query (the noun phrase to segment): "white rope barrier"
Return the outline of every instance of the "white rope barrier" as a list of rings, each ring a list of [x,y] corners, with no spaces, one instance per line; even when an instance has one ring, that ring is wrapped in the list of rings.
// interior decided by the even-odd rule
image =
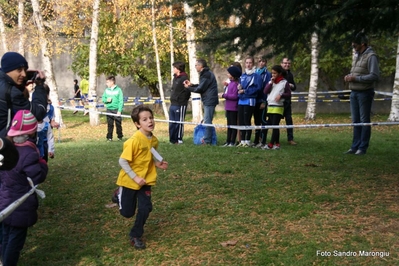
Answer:
[[[15,201],[2,211],[0,213],[0,222],[4,220],[6,218],[17,208],[31,195],[36,192],[38,196],[42,198],[42,199],[45,198],[45,194],[44,191],[37,189],[37,185],[35,186],[32,181],[31,178],[27,177],[29,183],[32,188],[31,189],[31,190],[20,198]]]
[[[341,127],[367,126],[388,126],[399,125],[399,122],[381,122],[359,123],[353,123],[331,124],[307,124],[285,125],[260,125],[248,126],[211,124],[188,122],[175,121],[171,120],[153,119],[157,122],[170,123],[175,123],[191,125],[197,125],[201,124],[208,127],[223,128],[231,128],[241,130],[264,129],[275,129],[280,128],[278,129],[293,128],[320,128]],[[89,112],[93,112],[102,115],[118,116],[116,114],[98,111],[89,110]],[[74,110],[83,111],[78,109],[70,107],[60,107],[58,108],[69,110]],[[120,117],[125,118],[132,118],[128,115],[120,115]]]
[[[349,97],[351,90],[340,90],[336,91],[316,91],[316,97],[314,101],[319,102],[349,102],[349,99],[342,99],[339,97]],[[124,104],[127,106],[131,105],[148,104],[158,104],[162,103],[162,99],[159,97],[124,97]],[[291,94],[292,98],[292,102],[308,102],[309,92],[292,92]],[[392,100],[393,92],[375,91],[376,95],[388,96],[390,98],[375,98],[374,101],[388,101]],[[69,99],[60,99],[60,102],[75,102],[80,100],[78,99],[71,98]],[[100,108],[105,107],[100,99],[96,107]],[[200,96],[195,98],[190,98],[191,101],[201,100]],[[170,97],[165,97],[164,101],[168,103],[170,102]],[[89,105],[79,106],[78,108],[88,107]],[[219,101],[224,101],[224,98],[220,98]],[[336,97],[338,97],[338,99],[329,100]],[[325,100],[319,98],[331,98]],[[93,101],[94,100],[89,100],[88,103]]]

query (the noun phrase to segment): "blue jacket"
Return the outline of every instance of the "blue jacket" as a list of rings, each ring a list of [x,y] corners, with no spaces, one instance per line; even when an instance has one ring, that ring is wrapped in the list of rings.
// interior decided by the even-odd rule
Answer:
[[[257,99],[257,103],[267,102],[267,95],[264,94],[263,91],[266,86],[271,79],[271,74],[267,69],[265,66],[264,68],[255,70],[257,74],[259,74],[262,81],[261,89],[258,93]]]
[[[203,105],[208,106],[215,106],[219,104],[218,93],[217,83],[216,79],[214,75],[209,69],[209,68],[206,67],[201,71],[199,79],[200,83],[197,85],[191,85],[188,89],[192,92],[201,94],[201,99],[203,103]]]
[[[31,188],[26,177],[30,177],[35,185],[44,182],[47,175],[48,169],[46,162],[42,159],[39,162],[39,153],[32,141],[29,140],[26,142],[30,142],[34,145],[16,146],[19,153],[19,159],[16,167],[8,171],[0,171],[0,181],[1,185],[0,190],[0,211],[2,211],[12,203],[27,193]],[[25,201],[4,220],[3,223],[15,227],[29,227],[33,225],[37,222],[37,218],[38,200],[36,194],[36,192],[28,197]]]
[[[240,79],[240,83],[244,92],[243,94],[239,94],[239,99],[257,98],[260,92],[263,88],[262,87],[262,81],[261,76],[257,73],[256,72],[250,75],[249,75],[244,72],[241,76]]]

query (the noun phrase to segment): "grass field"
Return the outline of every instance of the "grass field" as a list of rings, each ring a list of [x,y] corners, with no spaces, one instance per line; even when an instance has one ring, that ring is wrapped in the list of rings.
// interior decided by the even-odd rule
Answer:
[[[134,220],[120,217],[117,207],[107,209],[119,170],[118,160],[122,149],[122,143],[116,141],[109,143],[105,141],[106,125],[104,116],[99,127],[90,127],[88,117],[63,110],[63,117],[66,128],[54,132],[57,140],[55,159],[49,162],[49,172],[46,182],[39,187],[46,192],[46,199],[40,200],[39,221],[29,232],[27,241],[20,259],[20,265],[60,266],[69,265],[399,265],[399,196],[398,126],[373,126],[370,148],[365,156],[343,155],[350,146],[352,128],[341,127],[302,129],[295,129],[296,146],[288,146],[284,129],[281,135],[281,150],[261,150],[257,149],[213,146],[196,146],[192,144],[193,126],[187,125],[184,145],[171,145],[168,141],[167,124],[158,121],[154,133],[160,140],[159,151],[169,163],[168,171],[158,171],[158,183],[153,189],[153,210],[145,227],[145,241],[148,249],[138,251],[129,245],[128,234]],[[336,115],[319,115],[315,123],[350,123],[349,114]],[[131,136],[136,129],[128,118],[123,120],[124,136]],[[220,146],[225,140],[225,130],[217,129]],[[214,123],[225,124],[224,113],[218,113]],[[294,124],[304,124],[303,115],[294,115]],[[388,116],[374,116],[373,121],[385,122]]]

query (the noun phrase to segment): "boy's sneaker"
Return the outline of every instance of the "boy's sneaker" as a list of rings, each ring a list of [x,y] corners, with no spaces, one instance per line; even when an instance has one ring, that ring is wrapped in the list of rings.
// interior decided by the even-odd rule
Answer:
[[[131,237],[130,240],[131,245],[135,247],[137,249],[145,249],[146,247],[145,245],[140,238],[135,237]]]
[[[228,147],[235,147],[236,146],[235,143],[232,143],[228,144]]]
[[[119,196],[118,198],[119,192],[119,188],[117,188],[113,193],[111,200],[114,204],[115,203],[119,204]]]
[[[276,143],[278,144],[273,145],[272,149],[275,150],[276,150],[280,149],[280,144]]]
[[[226,147],[230,144],[226,142],[227,143],[225,143],[222,145],[220,146],[225,147]]]

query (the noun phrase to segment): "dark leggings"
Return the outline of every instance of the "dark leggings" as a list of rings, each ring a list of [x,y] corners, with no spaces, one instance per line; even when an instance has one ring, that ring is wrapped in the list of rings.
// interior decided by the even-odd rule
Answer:
[[[238,115],[239,125],[242,126],[251,126],[251,120],[254,110],[254,106],[244,105],[238,105]],[[241,137],[241,141],[245,141],[245,140],[249,141],[251,138],[252,130],[242,130],[241,128],[240,133]]]
[[[280,121],[281,121],[282,115],[278,114],[268,114],[268,121],[267,125],[279,125]],[[272,134],[271,141],[268,143],[275,144],[276,144],[280,142],[279,140],[280,138],[280,132],[279,128],[277,128],[272,130]],[[264,133],[265,139],[267,135],[267,128]]]
[[[228,125],[237,125],[237,118],[238,112],[236,111],[226,111],[227,126]],[[226,143],[230,143],[235,144],[237,135],[237,129],[229,128],[227,130],[227,136]]]

